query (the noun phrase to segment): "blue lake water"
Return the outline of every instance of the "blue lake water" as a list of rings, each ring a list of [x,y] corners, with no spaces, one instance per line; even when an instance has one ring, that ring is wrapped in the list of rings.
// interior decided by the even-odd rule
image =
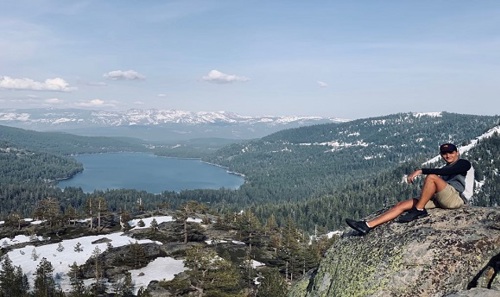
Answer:
[[[84,171],[70,179],[58,183],[59,188],[72,187],[81,187],[83,191],[89,193],[95,190],[118,189],[131,189],[142,190],[152,193],[159,193],[163,191],[178,191],[192,189],[217,189],[221,188],[236,189],[243,184],[244,180],[241,176],[228,173],[226,169],[208,164],[195,159],[184,159],[161,157],[144,153],[108,153],[104,154],[98,154],[80,155],[75,157],[84,166]]]

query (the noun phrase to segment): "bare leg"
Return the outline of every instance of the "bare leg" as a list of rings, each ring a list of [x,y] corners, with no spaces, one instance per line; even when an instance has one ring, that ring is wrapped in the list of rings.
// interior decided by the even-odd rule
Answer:
[[[372,228],[389,221],[393,220],[404,212],[411,209],[412,208],[417,204],[418,200],[419,199],[413,198],[411,198],[404,201],[402,201],[398,203],[388,210],[379,216],[373,219],[374,220],[367,221],[368,226]]]
[[[420,197],[418,198],[412,198],[398,203],[394,206],[379,216],[367,222],[368,226],[372,228],[389,221],[393,220],[404,212],[414,207],[420,209],[424,209],[428,201],[432,198],[434,194],[444,189],[447,185],[447,183],[437,175],[431,174],[426,176]]]
[[[433,197],[435,193],[442,191],[447,185],[447,183],[437,175],[431,174],[426,177],[423,187],[418,203],[414,206],[418,209],[424,209],[428,201]]]

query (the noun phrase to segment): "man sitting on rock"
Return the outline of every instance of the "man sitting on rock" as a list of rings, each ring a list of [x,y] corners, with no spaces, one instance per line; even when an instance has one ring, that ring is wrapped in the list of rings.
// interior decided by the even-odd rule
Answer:
[[[427,209],[438,207],[449,209],[454,209],[459,208],[464,205],[464,197],[463,193],[466,188],[466,175],[474,173],[469,171],[472,167],[470,162],[461,158],[457,148],[454,144],[448,143],[440,145],[440,155],[447,164],[440,168],[424,168],[416,170],[407,177],[407,183],[413,183],[416,177],[423,174],[427,175],[419,198],[412,198],[398,203],[388,210],[372,220],[366,221],[358,221],[350,219],[346,219],[346,223],[355,230],[364,235],[380,224],[393,220],[405,212],[407,212],[399,218],[399,222],[409,222],[427,216]]]

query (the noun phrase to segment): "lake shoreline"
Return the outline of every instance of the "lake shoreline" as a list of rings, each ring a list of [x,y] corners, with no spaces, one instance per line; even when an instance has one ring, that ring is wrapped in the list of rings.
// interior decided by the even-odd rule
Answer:
[[[75,156],[78,162],[82,163],[84,168],[82,172],[77,173],[70,177],[56,181],[56,186],[62,189],[69,187],[80,187],[84,192],[91,193],[96,190],[127,189],[143,190],[152,193],[160,193],[164,191],[175,191],[205,189],[218,189],[222,188],[239,189],[245,182],[244,175],[239,173],[230,171],[224,166],[203,161],[199,158],[182,158],[161,156],[150,153],[138,152],[125,152],[119,153],[82,154]]]

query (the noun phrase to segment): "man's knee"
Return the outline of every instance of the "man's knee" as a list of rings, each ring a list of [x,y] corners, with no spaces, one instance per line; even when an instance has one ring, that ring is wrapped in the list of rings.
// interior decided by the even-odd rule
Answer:
[[[426,177],[426,179],[431,179],[431,180],[433,179],[440,178],[438,175],[434,174],[428,174]]]
[[[427,175],[424,182],[426,183],[429,182],[435,183],[438,180],[442,180],[441,177],[435,174],[431,174]]]

